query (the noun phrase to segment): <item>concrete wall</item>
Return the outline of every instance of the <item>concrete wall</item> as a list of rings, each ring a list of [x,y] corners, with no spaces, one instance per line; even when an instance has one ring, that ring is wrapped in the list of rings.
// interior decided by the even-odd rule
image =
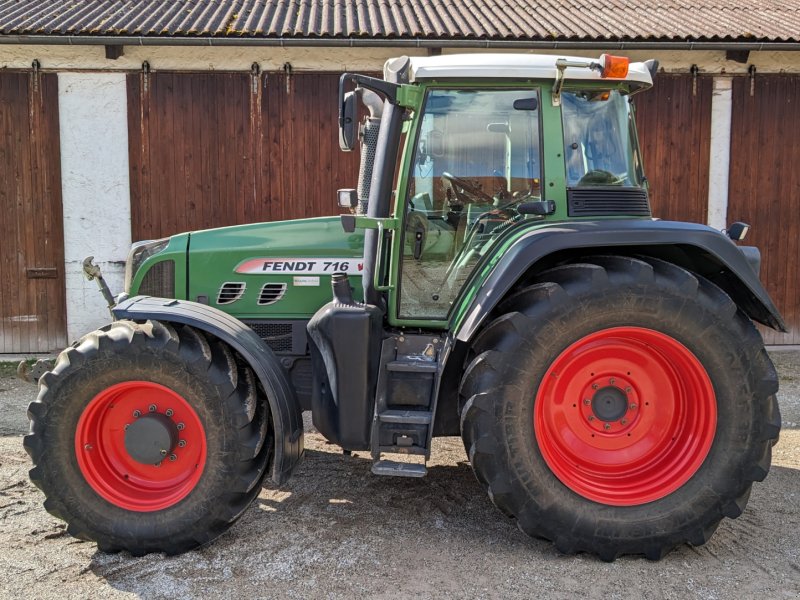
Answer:
[[[288,61],[294,70],[327,71],[360,70],[379,70],[388,58],[404,55],[427,55],[427,50],[420,48],[309,48],[249,47],[186,47],[124,46],[124,55],[115,60],[106,59],[104,46],[56,46],[0,45],[0,68],[30,68],[32,61],[37,58],[44,69],[60,70],[139,70],[144,61],[148,61],[154,70],[234,70],[249,71],[253,62],[257,62],[263,71],[280,70]],[[752,63],[760,73],[800,72],[800,52],[751,52],[747,64],[726,60],[724,51],[654,51],[615,51],[636,61],[657,58],[665,72],[687,72],[694,63],[704,74],[744,74]],[[536,50],[541,54],[599,56],[604,50],[588,51],[566,50]],[[448,54],[484,51],[472,49],[467,50],[445,49],[443,53]]]
[[[103,300],[94,283],[86,281],[82,273],[82,261],[86,256],[94,255],[113,291],[122,291],[125,259],[131,243],[127,126],[127,104],[125,75],[121,73],[88,73],[60,72],[59,79],[60,145],[61,153],[68,339],[72,340],[110,321],[110,316]]]
[[[125,46],[123,56],[115,60],[106,59],[103,46],[50,46],[0,45],[0,68],[28,69],[36,58],[43,69],[59,72],[59,93],[66,269],[68,335],[71,340],[108,321],[109,317],[103,301],[94,284],[86,281],[81,274],[81,260],[88,255],[95,255],[114,293],[122,290],[123,265],[130,243],[130,201],[128,159],[126,73],[140,71],[143,61],[148,61],[152,70],[249,71],[254,61],[265,71],[280,70],[289,62],[294,71],[375,71],[381,69],[386,59],[405,54],[428,54],[424,49],[396,48],[327,48],[143,47]],[[726,60],[724,52],[639,52],[625,53],[633,60],[658,58],[664,71],[686,73],[695,63],[702,74],[716,74],[713,106],[709,208],[709,223],[716,227],[724,226],[726,216],[730,126],[730,75],[746,73],[750,63],[755,65],[759,73],[800,73],[800,52],[752,52],[747,65]],[[545,51],[549,54],[598,56],[601,52],[567,51]]]

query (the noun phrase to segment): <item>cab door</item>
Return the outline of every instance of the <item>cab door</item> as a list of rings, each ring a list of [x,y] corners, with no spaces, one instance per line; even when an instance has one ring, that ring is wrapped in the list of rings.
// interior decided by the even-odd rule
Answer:
[[[464,89],[428,89],[422,111],[416,120],[416,135],[413,148],[407,149],[406,172],[399,189],[397,211],[401,227],[395,234],[399,241],[394,256],[398,269],[397,285],[390,296],[390,313],[397,325],[445,326],[452,307],[469,276],[503,231],[522,218],[514,208],[521,202],[542,199],[541,181],[542,173],[539,97],[539,89]]]

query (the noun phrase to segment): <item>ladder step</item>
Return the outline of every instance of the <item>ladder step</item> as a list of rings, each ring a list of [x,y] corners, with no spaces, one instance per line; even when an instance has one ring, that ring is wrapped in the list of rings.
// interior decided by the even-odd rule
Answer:
[[[388,362],[386,367],[388,371],[401,372],[432,373],[436,373],[438,368],[438,363],[434,361],[408,361],[397,360]]]
[[[378,414],[379,421],[389,423],[409,424],[422,425],[429,425],[432,420],[432,413],[428,411],[402,410],[386,410]]]
[[[403,463],[387,460],[379,460],[372,465],[372,474],[387,476],[416,477],[424,477],[427,473],[427,469],[425,465],[421,464],[415,464]]]

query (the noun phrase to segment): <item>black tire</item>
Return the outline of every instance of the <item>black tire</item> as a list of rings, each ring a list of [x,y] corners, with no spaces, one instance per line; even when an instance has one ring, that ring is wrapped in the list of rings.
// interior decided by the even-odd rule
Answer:
[[[95,541],[100,550],[108,552],[126,550],[137,556],[156,551],[174,555],[211,541],[229,528],[258,494],[272,454],[271,427],[268,405],[250,368],[232,354],[226,345],[190,327],[150,321],[144,324],[121,321],[89,334],[60,354],[53,370],[41,377],[39,395],[29,407],[30,431],[23,443],[34,464],[29,477],[46,495],[44,506],[52,514],[68,523],[68,532],[77,538]],[[184,497],[164,508],[155,510],[132,509],[103,498],[89,483],[77,460],[76,438],[82,414],[103,391],[126,385],[134,380],[162,386],[178,394],[201,422],[206,451],[201,473]]]
[[[723,517],[736,518],[747,504],[752,482],[763,480],[770,467],[771,449],[779,434],[780,416],[776,399],[777,375],[755,327],[724,292],[710,282],[672,264],[655,259],[600,255],[544,271],[528,286],[503,301],[497,317],[475,338],[461,387],[461,432],[474,472],[496,506],[518,522],[520,529],[531,536],[548,539],[563,553],[590,552],[607,561],[624,554],[641,554],[656,561],[679,544],[701,545],[707,541]],[[544,375],[565,349],[595,332],[617,327],[647,328],[671,337],[691,351],[710,377],[716,404],[716,426],[707,456],[688,480],[675,490],[651,502],[621,506],[592,500],[568,488],[547,464],[534,432],[535,402]]]

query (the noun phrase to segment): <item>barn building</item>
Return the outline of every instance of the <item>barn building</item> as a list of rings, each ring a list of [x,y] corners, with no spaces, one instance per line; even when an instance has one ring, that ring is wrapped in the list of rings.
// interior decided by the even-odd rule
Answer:
[[[99,293],[81,274],[82,258],[93,254],[114,291],[121,291],[129,243],[191,230],[248,222],[338,213],[334,190],[356,184],[358,155],[338,151],[335,92],[342,71],[379,72],[389,57],[472,52],[532,52],[596,57],[604,51],[639,59],[657,58],[662,65],[653,90],[637,97],[638,124],[655,217],[708,223],[719,228],[737,219],[753,226],[748,240],[763,250],[762,279],[793,331],[784,335],[762,328],[767,344],[800,344],[800,8],[790,0],[659,2],[656,6],[616,1],[478,0],[194,0],[167,2],[147,0],[0,0],[0,353],[44,353],[59,348],[110,318]]]

